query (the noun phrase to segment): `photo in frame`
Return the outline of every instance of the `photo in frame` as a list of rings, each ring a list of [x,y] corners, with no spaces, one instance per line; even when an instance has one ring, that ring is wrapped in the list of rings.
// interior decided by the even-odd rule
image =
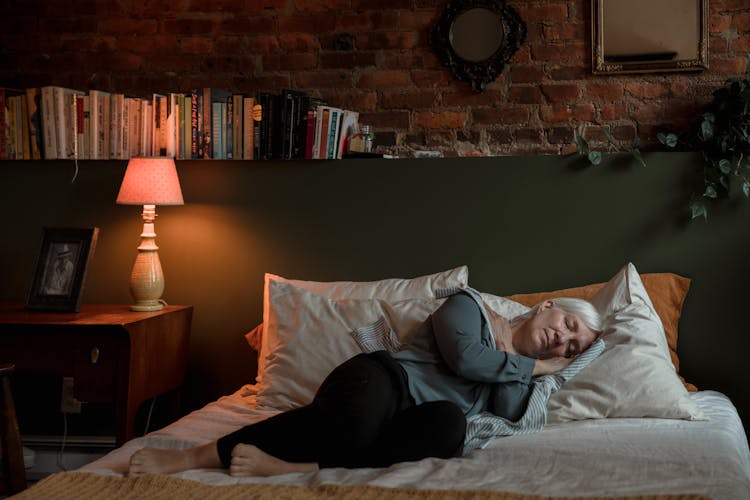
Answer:
[[[82,301],[83,291],[88,267],[94,255],[99,228],[50,228],[44,227],[43,232],[42,243],[26,305],[27,309],[69,312],[78,312]]]

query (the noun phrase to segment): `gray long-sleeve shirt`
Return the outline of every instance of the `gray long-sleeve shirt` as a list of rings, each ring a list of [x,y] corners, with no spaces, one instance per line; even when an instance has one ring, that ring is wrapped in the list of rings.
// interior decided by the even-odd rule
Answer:
[[[467,417],[487,410],[510,419],[515,419],[523,413],[529,393],[534,359],[497,350],[479,295],[464,291],[451,296],[427,319],[408,345],[393,355],[407,373],[410,392],[417,404],[438,400],[448,400],[458,404]]]

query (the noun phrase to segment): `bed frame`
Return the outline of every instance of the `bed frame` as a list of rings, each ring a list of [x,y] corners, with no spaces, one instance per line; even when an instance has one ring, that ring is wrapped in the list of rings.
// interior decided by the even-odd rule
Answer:
[[[750,394],[743,385],[750,343],[745,315],[750,298],[750,233],[747,229],[750,202],[726,203],[709,212],[709,221],[688,222],[687,204],[694,172],[700,169],[700,156],[680,153],[647,154],[645,169],[625,155],[611,155],[595,168],[576,156],[322,161],[184,161],[177,164],[187,205],[160,208],[156,232],[166,279],[166,301],[195,306],[186,392],[188,407],[197,407],[254,379],[254,354],[244,343],[243,334],[261,321],[262,275],[267,271],[290,277],[317,280],[360,280],[415,276],[467,263],[472,287],[496,294],[550,290],[608,280],[627,260],[635,263],[640,272],[674,272],[693,279],[680,325],[679,351],[682,375],[700,388],[720,390],[732,398],[747,426],[750,421]],[[80,161],[77,179],[71,183],[75,163],[66,161],[31,162],[0,162],[1,207],[5,217],[5,238],[0,250],[0,300],[24,301],[30,282],[43,226],[98,226],[101,232],[85,293],[86,302],[129,302],[127,283],[141,227],[138,207],[117,206],[114,202],[126,161]]]

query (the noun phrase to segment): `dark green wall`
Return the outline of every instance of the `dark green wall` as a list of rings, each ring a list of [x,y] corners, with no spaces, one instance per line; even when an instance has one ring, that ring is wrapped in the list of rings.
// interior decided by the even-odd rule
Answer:
[[[750,348],[746,317],[750,300],[750,233],[747,229],[750,203],[728,203],[710,213],[710,222],[687,222],[685,209],[690,175],[700,166],[700,158],[689,153],[648,154],[645,169],[626,156],[608,156],[600,167],[590,167],[575,157],[548,156],[419,160],[353,160],[330,162],[264,162],[178,161],[186,206],[159,208],[156,232],[167,283],[164,298],[170,303],[195,305],[187,386],[188,402],[194,407],[253,380],[256,356],[246,345],[242,335],[261,321],[263,273],[267,271],[296,278],[365,280],[424,274],[462,264],[470,265],[470,283],[479,290],[500,294],[553,289],[606,280],[629,260],[642,272],[676,272],[694,279],[680,327],[680,354],[684,376],[702,388],[716,388],[731,396],[748,422],[750,415],[745,359]],[[24,300],[34,268],[43,226],[98,226],[102,231],[85,293],[86,302],[129,302],[128,279],[141,228],[139,207],[114,204],[126,161],[81,162],[77,180],[72,184],[73,162],[42,162],[0,162],[1,207],[6,223],[0,254],[0,300]]]

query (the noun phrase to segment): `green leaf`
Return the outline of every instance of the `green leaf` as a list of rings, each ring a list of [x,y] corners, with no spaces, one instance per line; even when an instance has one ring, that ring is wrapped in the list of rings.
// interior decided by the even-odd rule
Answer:
[[[706,119],[704,119],[701,124],[701,137],[703,141],[708,141],[712,139],[714,135],[714,127],[713,122]]]
[[[746,197],[746,198],[750,198],[750,183],[746,178],[742,183],[741,187],[743,192]]]
[[[693,219],[703,216],[704,220],[707,220],[707,210],[704,204],[695,202],[690,205],[691,213]]]
[[[592,151],[588,153],[588,159],[592,165],[599,165],[601,162],[602,156],[600,152],[596,151]]]
[[[718,162],[719,169],[723,174],[727,174],[730,173],[732,169],[732,165],[730,161],[726,159],[723,159]]]
[[[615,144],[614,138],[613,137],[610,132],[606,129],[602,129],[603,134],[604,134],[607,139],[611,144]]]
[[[717,198],[717,192],[715,188],[711,185],[708,185],[703,195],[703,196],[714,199]]]
[[[642,166],[646,167],[647,165],[639,149],[633,149],[631,151],[632,156],[638,161],[640,162]]]
[[[678,136],[673,133],[666,134],[659,133],[657,136],[660,142],[670,148],[676,147],[678,143]]]
[[[576,133],[575,139],[577,144],[578,152],[581,154],[588,154],[589,150],[588,144],[584,138],[580,135]]]

